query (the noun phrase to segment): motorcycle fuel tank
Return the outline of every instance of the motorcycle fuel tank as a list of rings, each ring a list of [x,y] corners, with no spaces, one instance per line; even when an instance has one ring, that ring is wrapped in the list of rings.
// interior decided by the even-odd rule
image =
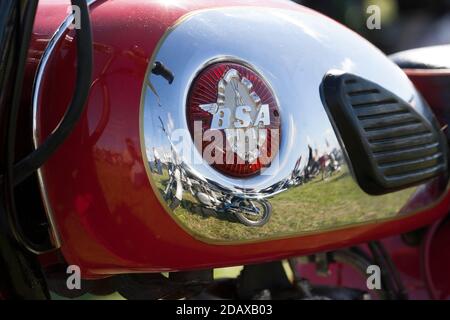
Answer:
[[[126,272],[155,272],[235,265],[326,250],[415,228],[445,214],[449,199],[442,198],[447,186],[447,148],[440,130],[426,104],[403,72],[369,43],[339,24],[306,8],[284,1],[90,1],[94,45],[94,74],[85,114],[71,136],[39,173],[42,194],[55,241],[69,263],[79,265],[87,278]],[[36,146],[57,126],[72,95],[76,63],[76,41],[69,27],[74,17],[69,16],[53,37],[43,56],[37,73],[33,97],[35,141]],[[45,18],[38,16],[36,29],[45,26]],[[61,11],[67,4],[61,0]]]

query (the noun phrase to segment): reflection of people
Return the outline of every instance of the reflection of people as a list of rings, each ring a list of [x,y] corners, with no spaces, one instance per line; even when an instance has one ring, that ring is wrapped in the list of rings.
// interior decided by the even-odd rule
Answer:
[[[302,158],[302,156],[300,156],[296,162],[293,172],[293,176],[294,178],[298,176],[300,173],[300,166]]]
[[[319,158],[320,170],[322,174],[322,180],[324,180],[327,169],[327,168],[329,162],[329,158],[328,154],[324,153],[326,154],[323,155]]]
[[[145,182],[146,178],[145,175],[145,171],[143,166],[141,162],[141,159],[137,150],[132,140],[128,138],[126,140],[126,148],[124,156],[125,161],[131,168],[130,174],[132,183],[137,186],[142,186]]]
[[[305,172],[305,177],[307,180],[312,179],[319,170],[320,168],[319,164],[316,159],[317,159],[317,155],[318,151],[316,148],[313,152],[312,146],[308,145],[309,152],[307,165],[307,169]]]
[[[154,160],[157,172],[160,175],[162,175],[162,165],[159,154],[155,147],[153,147]]]

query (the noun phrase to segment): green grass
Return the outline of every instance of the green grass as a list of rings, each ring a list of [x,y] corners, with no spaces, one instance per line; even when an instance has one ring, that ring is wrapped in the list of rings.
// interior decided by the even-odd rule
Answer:
[[[216,241],[252,240],[266,238],[280,237],[342,227],[353,224],[378,220],[395,216],[414,191],[410,189],[395,193],[381,196],[369,196],[358,187],[347,170],[343,170],[325,181],[318,178],[304,185],[290,189],[270,200],[273,210],[271,219],[265,226],[257,228],[246,227],[238,222],[230,215],[218,215],[208,210],[197,208],[194,213],[190,212],[185,208],[192,208],[192,202],[196,201],[189,193],[183,192],[184,204],[175,210],[174,215],[182,224],[194,234],[201,237]],[[155,182],[161,193],[167,183],[168,179],[167,175],[156,176]]]

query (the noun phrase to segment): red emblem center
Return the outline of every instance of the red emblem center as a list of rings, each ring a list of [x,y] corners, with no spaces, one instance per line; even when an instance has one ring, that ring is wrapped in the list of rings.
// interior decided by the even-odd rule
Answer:
[[[187,100],[187,119],[190,131],[197,148],[201,152],[203,159],[224,174],[237,177],[247,177],[260,173],[263,168],[269,166],[278,152],[281,134],[280,129],[280,116],[277,101],[268,84],[256,72],[245,66],[236,63],[224,62],[211,65],[204,69],[194,80]]]

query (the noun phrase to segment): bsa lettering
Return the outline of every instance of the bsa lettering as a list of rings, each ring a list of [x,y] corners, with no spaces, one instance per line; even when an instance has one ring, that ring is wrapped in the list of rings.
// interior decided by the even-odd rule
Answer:
[[[192,138],[204,161],[223,173],[238,177],[249,177],[256,174],[261,174],[264,168],[271,166],[278,152],[280,141],[281,120],[277,100],[271,88],[263,78],[248,66],[234,62],[220,62],[212,64],[201,71],[193,81],[187,100],[187,119],[189,123]]]
[[[204,104],[199,105],[200,108],[212,114],[211,130],[224,130],[226,135],[227,140],[231,146],[233,152],[237,153],[239,157],[249,162],[255,161],[259,155],[258,151],[247,148],[243,144],[250,145],[254,145],[254,149],[259,147],[266,142],[267,135],[265,127],[271,125],[269,104],[261,104],[261,99],[253,90],[253,84],[246,77],[241,77],[238,71],[234,69],[229,69],[218,83],[218,98],[216,103]]]

